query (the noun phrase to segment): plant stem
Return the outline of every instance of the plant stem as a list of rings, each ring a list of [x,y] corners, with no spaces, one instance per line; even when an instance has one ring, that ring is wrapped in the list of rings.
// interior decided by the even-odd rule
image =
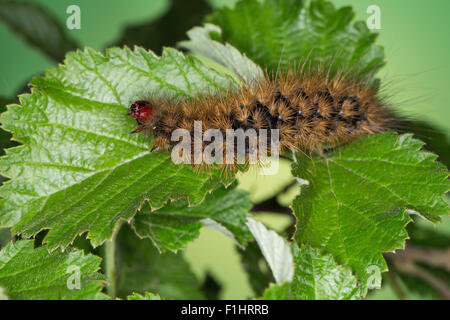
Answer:
[[[111,240],[105,241],[105,256],[104,254],[105,262],[105,270],[107,281],[107,292],[111,299],[116,299],[116,278],[117,276],[115,258],[115,247],[117,234],[119,229],[120,229],[121,223],[118,223],[113,233]]]

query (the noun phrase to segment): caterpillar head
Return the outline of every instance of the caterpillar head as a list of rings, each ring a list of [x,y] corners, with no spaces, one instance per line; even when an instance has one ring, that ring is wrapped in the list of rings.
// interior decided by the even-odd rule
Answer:
[[[136,119],[136,120],[138,124],[138,128],[131,133],[136,133],[142,131],[147,124],[152,120],[154,113],[154,107],[150,102],[142,100],[141,100],[136,101],[131,103],[128,115]]]

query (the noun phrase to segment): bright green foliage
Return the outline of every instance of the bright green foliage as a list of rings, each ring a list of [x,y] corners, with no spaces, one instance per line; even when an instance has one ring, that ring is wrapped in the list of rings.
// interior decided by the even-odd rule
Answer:
[[[186,200],[182,199],[174,201],[157,210],[152,212],[148,205],[144,206],[141,210],[135,217],[133,221],[133,226],[137,234],[141,237],[150,237],[159,250],[163,250],[168,249],[174,251],[185,247],[188,242],[198,237],[204,219],[211,219],[227,230],[226,234],[231,235],[242,246],[246,244],[252,237],[246,225],[246,218],[251,207],[251,203],[246,192],[241,190],[231,190],[219,185],[199,206],[189,206]]]
[[[292,248],[294,258],[295,268],[293,281],[289,283],[286,282],[280,285],[272,285],[264,293],[263,299],[277,300],[281,299],[304,300],[340,300],[359,299],[360,295],[356,277],[352,275],[350,268],[345,268],[336,264],[331,255],[322,255],[319,250],[306,246],[299,247],[293,243]]]
[[[206,19],[214,23],[191,29],[181,45],[194,55],[188,58],[175,49],[166,48],[160,57],[141,48],[110,48],[104,55],[90,49],[68,53],[63,65],[32,81],[32,93],[20,96],[20,105],[11,105],[0,117],[1,126],[24,145],[10,149],[0,160],[0,182],[4,176],[12,178],[0,188],[0,229],[0,240],[0,247],[13,236],[32,237],[49,228],[42,247],[34,249],[32,240],[22,240],[9,244],[0,251],[0,299],[104,299],[102,277],[98,272],[100,258],[72,248],[63,252],[54,249],[68,247],[78,235],[86,233],[94,248],[111,238],[121,219],[129,221],[132,228],[124,224],[115,238],[115,254],[106,254],[105,273],[120,298],[134,300],[176,299],[201,299],[209,296],[182,255],[163,250],[177,251],[196,238],[202,225],[214,227],[231,237],[241,249],[252,239],[251,230],[277,282],[264,291],[263,299],[359,299],[380,282],[380,274],[387,269],[382,253],[404,247],[407,236],[405,225],[411,220],[408,214],[415,213],[435,223],[450,210],[441,196],[450,189],[448,173],[433,154],[421,151],[423,144],[411,136],[386,133],[362,137],[353,143],[312,158],[298,155],[292,171],[294,176],[306,182],[291,206],[297,218],[297,230],[291,246],[279,235],[253,220],[247,224],[251,203],[246,192],[227,187],[235,177],[222,175],[218,170],[198,171],[189,166],[173,164],[167,152],[150,152],[153,137],[130,133],[136,126],[135,120],[126,115],[131,101],[153,97],[187,99],[229,90],[262,77],[264,66],[270,72],[300,65],[304,62],[337,70],[356,71],[369,82],[384,63],[383,49],[375,45],[376,34],[370,32],[363,22],[353,22],[354,12],[348,7],[337,9],[327,0],[240,0],[234,9],[222,8]],[[50,17],[38,8],[0,1],[0,18],[52,57],[59,60],[69,48],[76,46]],[[242,257],[250,274],[253,287],[260,293],[272,279],[260,264],[261,253],[254,247]],[[80,268],[81,289],[70,289],[74,274]],[[52,38],[42,37],[41,28],[52,30]],[[445,238],[434,237],[427,240],[445,244]],[[441,137],[435,147],[446,147]],[[2,140],[9,139],[9,133],[2,136]]]
[[[336,9],[331,2],[321,0],[305,2],[298,0],[240,0],[233,9],[225,8],[219,10],[209,17],[208,21],[220,26],[222,30],[223,40],[229,42],[261,66],[267,66],[269,70],[277,70],[279,65],[284,69],[289,66],[298,65],[307,59],[313,65],[321,64],[327,66],[332,63],[334,70],[344,67],[352,67],[363,74],[372,75],[384,64],[384,54],[382,48],[374,44],[377,35],[369,31],[364,22],[352,22],[354,13],[350,6]]]
[[[381,134],[366,136],[321,158],[298,157],[298,161],[293,167],[293,174],[310,182],[302,187],[301,193],[295,200],[292,207],[298,219],[296,239],[299,243],[311,245],[333,255],[338,263],[351,266],[360,279],[362,288],[366,291],[370,276],[386,270],[386,265],[381,253],[404,247],[407,236],[405,225],[411,220],[405,210],[412,210],[434,222],[439,221],[439,215],[448,214],[448,206],[441,196],[449,189],[448,173],[443,165],[435,161],[436,155],[420,150],[423,144],[409,135],[397,135],[387,132]]]
[[[169,95],[190,97],[234,86],[232,79],[207,68],[194,58],[187,58],[174,49],[166,49],[161,58],[139,47],[134,50],[111,48],[104,56],[90,49],[69,53],[62,67],[48,70],[44,78],[35,78],[32,82],[34,93],[20,96],[21,106],[12,104],[0,119],[4,128],[14,133],[15,139],[24,142],[23,146],[8,150],[7,156],[0,159],[1,174],[13,178],[0,189],[0,196],[4,198],[0,205],[0,225],[13,227],[13,232],[29,237],[46,228],[51,229],[44,240],[52,250],[58,247],[65,247],[79,234],[89,230],[88,236],[94,246],[101,244],[111,235],[115,225],[120,218],[129,220],[145,198],[154,209],[160,207],[170,198],[187,197],[191,204],[199,203],[221,178],[217,171],[197,173],[190,166],[173,164],[168,153],[154,152],[150,153],[151,139],[130,133],[136,125],[133,119],[126,115],[130,101],[148,96],[153,92],[155,96]]]
[[[189,265],[185,260],[182,252],[175,254],[171,252],[159,253],[149,239],[139,239],[134,233],[130,227],[123,225],[117,235],[116,244],[116,254],[115,258],[116,262],[117,277],[116,284],[119,298],[125,298],[135,292],[143,293],[147,291],[159,294],[168,299],[203,299],[204,296],[200,289],[201,284],[195,275],[191,270]]]
[[[66,300],[71,299],[104,299],[108,297],[100,292],[103,286],[99,279],[103,278],[98,272],[101,258],[91,255],[86,255],[81,251],[70,250],[65,252],[58,251],[49,254],[45,247],[33,248],[33,240],[22,240],[15,243],[10,243],[0,251],[0,285],[9,299],[47,299],[51,300],[58,299]]]

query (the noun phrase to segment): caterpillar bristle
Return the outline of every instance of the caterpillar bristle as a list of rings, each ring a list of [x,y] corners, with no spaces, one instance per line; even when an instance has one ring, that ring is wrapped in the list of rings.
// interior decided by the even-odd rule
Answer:
[[[185,129],[192,135],[191,154],[188,156],[196,168],[207,169],[211,163],[194,162],[197,150],[194,145],[201,145],[201,153],[213,141],[205,142],[202,138],[194,137],[195,121],[201,122],[202,133],[210,129],[218,129],[225,137],[227,129],[244,130],[254,129],[257,133],[262,129],[279,129],[279,151],[283,152],[290,149],[303,152],[313,152],[329,146],[338,146],[352,141],[365,134],[372,134],[388,129],[391,125],[392,114],[378,94],[378,87],[369,81],[362,81],[338,71],[333,77],[321,70],[307,71],[302,70],[291,70],[285,73],[278,73],[273,77],[266,73],[265,77],[256,83],[248,84],[234,90],[225,91],[184,100],[169,99],[165,100],[151,98],[146,100],[144,107],[151,106],[151,113],[147,108],[148,118],[135,117],[138,123],[137,132],[143,131],[154,135],[153,148],[168,150],[179,142],[171,140],[171,135],[177,129]],[[222,163],[222,170],[235,170],[239,155],[234,155],[232,163]],[[215,153],[221,152],[224,157],[230,145],[225,145]],[[250,148],[246,146],[244,164],[248,163]],[[137,115],[136,106],[142,106],[142,99],[132,104]],[[269,155],[273,151],[270,144],[271,136],[267,137]]]

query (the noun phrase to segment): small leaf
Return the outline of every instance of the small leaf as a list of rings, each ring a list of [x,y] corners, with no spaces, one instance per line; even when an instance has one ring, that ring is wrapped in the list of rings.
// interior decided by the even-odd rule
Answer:
[[[148,291],[159,294],[168,299],[203,299],[204,297],[201,291],[201,283],[191,270],[182,253],[175,254],[170,252],[159,253],[149,239],[139,239],[129,226],[123,225],[119,231],[116,240],[116,260],[117,280],[116,284],[119,297],[124,298],[135,292],[143,292]]]
[[[166,48],[161,58],[137,46],[134,51],[116,48],[108,49],[105,56],[91,49],[69,53],[63,66],[48,70],[44,78],[36,78],[32,81],[33,93],[20,96],[21,106],[12,104],[0,118],[4,128],[14,133],[15,139],[25,143],[21,146],[9,149],[5,157],[0,158],[0,172],[11,179],[0,188],[0,226],[12,226],[12,232],[28,238],[43,229],[50,229],[44,241],[50,250],[60,247],[66,247],[77,235],[87,231],[93,245],[98,246],[111,236],[119,219],[130,220],[145,198],[154,209],[160,207],[170,198],[186,197],[192,205],[200,203],[207,192],[223,179],[219,171],[199,172],[186,165],[174,165],[168,152],[150,152],[151,138],[129,133],[136,127],[134,120],[126,115],[130,101],[147,97],[151,92],[159,96],[168,96],[190,97],[236,86],[232,79],[207,68],[194,58],[187,58],[174,49]]]
[[[190,39],[189,41],[183,41],[178,44],[180,46],[205,57],[209,58],[231,70],[243,80],[244,82],[249,84],[262,79],[264,75],[262,69],[234,47],[227,43],[224,45],[217,41],[211,39],[211,33],[221,34],[221,30],[220,27],[210,24],[205,24],[205,27],[195,27],[187,32],[187,34]]]
[[[62,61],[66,52],[77,48],[78,46],[67,34],[59,21],[43,8],[33,3],[24,3],[12,1],[0,1],[0,20],[2,21],[14,31],[21,36],[27,41],[39,49],[53,59],[57,61]]]
[[[331,65],[332,69],[338,70],[344,67],[351,67],[365,75],[374,75],[384,63],[384,54],[382,48],[374,45],[377,34],[370,32],[364,22],[353,22],[354,13],[350,6],[336,9],[331,2],[320,0],[307,2],[295,0],[240,0],[233,9],[222,8],[210,16],[207,21],[220,26],[223,32],[223,40],[230,43],[261,66],[267,66],[269,70],[277,71],[280,66],[284,70],[290,66],[297,65],[307,60],[313,65]]]
[[[272,230],[268,230],[263,224],[248,217],[247,224],[261,250],[272,272],[277,284],[281,284],[286,281],[291,281],[293,276],[293,260],[290,248],[282,237]]]
[[[98,281],[103,277],[98,273],[100,262],[100,258],[89,254],[85,255],[82,251],[75,250],[63,252],[58,251],[49,254],[46,247],[33,248],[33,240],[22,240],[15,243],[10,243],[0,251],[0,287],[4,288],[4,293],[11,299],[20,299],[29,300],[33,299],[46,300],[53,300],[58,299],[65,300],[72,299],[76,300],[85,299],[107,299],[107,296],[101,293],[103,285]]]
[[[449,190],[448,172],[443,165],[435,161],[436,155],[419,150],[424,144],[408,135],[398,135],[388,132],[380,134],[364,136],[353,143],[329,153],[323,158],[313,158],[301,157],[293,167],[293,174],[297,177],[308,180],[309,184],[303,186],[300,194],[294,201],[292,207],[298,219],[296,239],[299,243],[306,244],[319,248],[324,252],[332,254],[338,263],[351,266],[360,279],[364,295],[367,289],[369,279],[375,269],[378,274],[386,270],[386,264],[381,253],[404,247],[407,236],[405,225],[411,220],[405,210],[418,213],[434,222],[440,221],[439,215],[448,214],[448,206],[441,196]]]
[[[145,292],[144,295],[138,294],[140,293],[135,293],[127,297],[127,300],[163,300],[160,295],[151,293],[149,292]]]
[[[211,194],[206,196],[205,200],[200,204],[196,206],[188,206],[187,201],[182,199],[173,201],[161,208],[152,212],[149,206],[144,206],[141,210],[135,217],[133,221],[133,227],[138,235],[143,238],[151,238],[158,250],[167,250],[176,251],[185,247],[188,242],[193,240],[198,237],[203,223],[209,226],[213,226],[233,238],[240,246],[244,246],[252,237],[250,232],[245,224],[248,215],[251,208],[251,203],[246,192],[242,190],[230,190],[221,185],[216,188]]]

